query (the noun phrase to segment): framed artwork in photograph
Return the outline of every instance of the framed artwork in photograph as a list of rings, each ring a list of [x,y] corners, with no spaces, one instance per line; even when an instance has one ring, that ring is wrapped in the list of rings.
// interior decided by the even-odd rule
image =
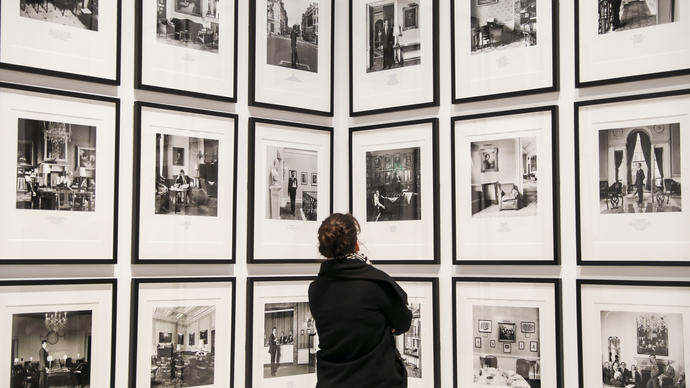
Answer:
[[[308,287],[315,277],[248,277],[247,282],[246,359],[245,388],[307,387],[316,385],[316,353],[318,349],[319,339],[315,324],[308,301]]]
[[[690,89],[668,92],[579,102],[575,103],[575,177],[576,191],[577,259],[579,265],[688,265],[690,260],[690,203],[680,188],[690,185],[687,175],[690,170]]]
[[[107,1],[91,0],[77,1],[5,1],[0,4],[0,68],[63,77],[72,79],[116,85],[120,85],[120,64],[121,0]]]
[[[475,348],[481,348],[481,337],[475,337],[474,344],[475,342]]]
[[[524,333],[535,333],[535,326],[536,328],[535,322],[528,322],[522,321],[521,324],[521,332]]]
[[[236,102],[237,80],[237,18],[238,0],[136,0],[136,25],[135,29],[136,59],[135,88],[160,92],[232,102]]]
[[[561,279],[537,278],[532,279],[457,277],[453,279],[453,351],[454,359],[453,380],[455,388],[492,386],[505,387],[563,387],[561,332]],[[537,352],[525,348],[526,335],[517,329],[515,322],[523,320],[534,322],[535,330],[530,340],[541,345]],[[480,348],[474,348],[473,338],[480,334],[478,323],[484,320],[498,321],[498,329],[484,338]]]
[[[211,278],[135,278],[132,282],[132,297],[129,388],[171,387],[175,386],[224,388],[233,387],[235,331],[235,279],[230,277]]]
[[[478,323],[478,332],[481,333],[491,333],[492,331],[492,321],[490,320],[479,320]]]
[[[560,259],[559,229],[558,150],[558,111],[556,105],[516,110],[455,117],[451,118],[451,133],[453,237],[453,250],[454,264],[512,264],[549,265],[558,264]]]
[[[117,261],[118,158],[119,150],[119,100],[113,98],[0,83],[0,127],[5,129],[0,147],[0,182],[8,182],[0,192],[0,213],[12,221],[0,224],[0,264],[111,264]]]
[[[633,1],[612,1],[601,3],[579,0],[575,0],[575,87],[586,87],[664,77],[686,74],[690,74],[690,49],[685,38],[690,35],[690,11],[683,1],[675,0]]]
[[[327,116],[333,116],[334,18],[335,0],[251,0],[249,4],[249,105]]]
[[[132,264],[155,263],[234,263],[235,257],[237,154],[237,115],[141,102],[135,102],[135,111],[132,260]]]
[[[350,16],[350,116],[356,116],[435,106],[439,105],[438,0],[429,0],[420,2],[416,0],[349,0]]]
[[[440,260],[439,227],[438,119],[423,119],[411,121],[350,128],[350,211],[359,222],[361,229],[359,240],[362,251],[375,263],[399,264],[438,264]],[[382,158],[386,162],[377,166],[376,160]]]
[[[557,91],[559,87],[558,0],[451,0],[451,57],[452,103],[460,103]]]
[[[577,279],[578,350],[580,387],[604,388],[618,385],[622,378],[617,370],[629,371],[626,375],[639,381],[648,381],[647,386],[671,387],[681,386],[689,368],[688,345],[690,310],[687,302],[690,297],[690,282],[595,280]]]
[[[62,279],[58,280],[30,280],[0,281],[0,340],[8,349],[0,354],[0,361],[6,366],[0,369],[0,385],[7,387],[39,386],[37,382],[42,381],[47,387],[58,384],[77,385],[84,387],[115,387],[115,360],[117,292],[117,279]]]
[[[319,262],[324,259],[319,255],[316,237],[320,223],[332,213],[333,137],[333,128],[256,118],[250,118],[248,147],[249,169],[248,175],[247,238],[247,263]],[[305,171],[301,177],[303,184],[299,183],[296,171]],[[320,174],[319,183],[316,174]]]

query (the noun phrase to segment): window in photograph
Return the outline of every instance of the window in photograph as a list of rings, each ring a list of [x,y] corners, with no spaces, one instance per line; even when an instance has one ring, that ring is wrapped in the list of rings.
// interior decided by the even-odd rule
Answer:
[[[406,369],[408,378],[413,378],[422,379],[422,356],[421,352],[422,346],[422,340],[421,336],[422,330],[421,303],[410,303],[409,307],[412,312],[412,319],[410,328],[406,333],[401,336],[395,336],[396,347],[403,358],[403,362]]]
[[[156,25],[156,41],[160,43],[212,53],[218,53],[219,45],[219,30],[220,22],[218,9],[220,0],[157,0]]]
[[[367,222],[421,220],[421,213],[420,183],[421,179],[420,147],[395,149],[366,152]]]
[[[537,0],[477,0],[471,2],[470,33],[472,54],[479,54],[509,49],[533,46],[537,44]]]
[[[421,41],[420,28],[418,23],[419,17],[419,7],[417,2],[410,0],[397,0],[393,1],[373,1],[366,4],[367,14],[367,47],[367,73],[390,69],[419,65],[421,61]]]
[[[599,206],[601,214],[648,213],[663,212],[681,212],[680,131],[680,123],[599,130]]]
[[[613,32],[623,31],[676,22],[679,20],[680,15],[677,4],[682,2],[678,0],[608,0],[606,1],[600,1],[598,5],[598,33],[601,35]]]
[[[319,2],[311,0],[267,0],[267,64],[291,68],[299,70],[318,73],[319,6]]]
[[[60,122],[43,121],[19,118],[18,126],[16,200],[16,209],[23,209],[95,212],[96,206],[96,127]]]
[[[98,4],[99,0],[82,0],[78,1],[50,0],[41,1],[33,0],[20,0],[20,16],[40,21],[50,22],[72,27],[94,31],[98,31]]]
[[[300,177],[302,183],[298,182],[297,171],[314,171],[318,171],[318,151],[285,147],[267,146],[267,179],[269,183],[266,207],[266,219],[315,221],[317,217],[318,200],[316,174],[312,173],[310,186],[307,181],[309,173],[303,172]]]
[[[269,356],[263,366],[263,377],[269,379],[279,377],[291,376],[316,373],[316,363],[315,355],[318,344],[318,336],[308,302],[296,302],[292,303],[266,303],[264,309],[264,347]]]
[[[194,216],[217,216],[218,200],[218,167],[219,141],[215,139],[209,139],[156,133],[155,145],[156,165],[155,200],[155,214],[164,214]]]

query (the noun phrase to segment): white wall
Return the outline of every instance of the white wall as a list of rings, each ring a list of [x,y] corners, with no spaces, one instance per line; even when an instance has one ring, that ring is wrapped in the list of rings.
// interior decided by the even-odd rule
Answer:
[[[239,9],[239,49],[238,104],[233,104],[134,90],[134,0],[123,0],[122,25],[122,87],[114,87],[0,70],[0,80],[117,96],[122,99],[121,115],[119,211],[119,261],[118,265],[39,266],[2,266],[0,277],[6,279],[25,278],[117,277],[120,282],[118,289],[117,346],[117,388],[127,387],[129,354],[129,324],[130,280],[132,276],[237,276],[237,312],[235,352],[235,388],[244,388],[245,304],[246,276],[274,275],[279,276],[314,274],[319,270],[317,264],[271,265],[245,265],[246,222],[247,142],[247,120],[250,115],[285,120],[335,126],[334,173],[334,211],[348,210],[348,127],[426,117],[438,117],[440,121],[440,136],[441,264],[422,266],[387,265],[383,268],[394,276],[440,276],[441,387],[452,387],[452,358],[451,285],[451,276],[563,277],[564,388],[578,388],[575,289],[576,277],[599,278],[684,280],[690,279],[690,268],[577,267],[575,260],[573,101],[675,89],[690,88],[689,76],[578,90],[574,88],[573,1],[561,1],[560,9],[561,92],[533,96],[457,105],[450,104],[450,0],[440,0],[440,107],[350,119],[348,113],[348,1],[336,0],[335,52],[335,115],[334,119],[247,107],[248,0],[242,0]],[[451,249],[450,116],[549,104],[560,105],[560,181],[562,266],[453,266]],[[130,265],[133,105],[135,99],[236,113],[240,115],[239,128],[237,265]]]

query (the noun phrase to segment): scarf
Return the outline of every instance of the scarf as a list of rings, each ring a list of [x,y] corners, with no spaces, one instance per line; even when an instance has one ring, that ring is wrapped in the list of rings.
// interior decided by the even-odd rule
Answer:
[[[348,254],[338,258],[334,258],[334,260],[339,260],[337,259],[344,260],[357,260],[370,264],[370,262],[367,257],[367,256],[361,253],[357,252],[353,252],[353,253]]]

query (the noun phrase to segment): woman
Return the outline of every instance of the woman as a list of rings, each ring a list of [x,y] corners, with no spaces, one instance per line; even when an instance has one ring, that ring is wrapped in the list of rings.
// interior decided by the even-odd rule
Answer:
[[[318,277],[309,287],[309,301],[319,337],[319,350],[317,354],[317,388],[400,388],[408,386],[405,367],[395,346],[394,335],[401,335],[409,329],[412,317],[411,311],[407,307],[407,295],[397,283],[385,273],[371,266],[365,256],[359,253],[357,238],[359,225],[352,215],[336,213],[327,218],[318,229],[319,252],[328,259],[321,265]]]

